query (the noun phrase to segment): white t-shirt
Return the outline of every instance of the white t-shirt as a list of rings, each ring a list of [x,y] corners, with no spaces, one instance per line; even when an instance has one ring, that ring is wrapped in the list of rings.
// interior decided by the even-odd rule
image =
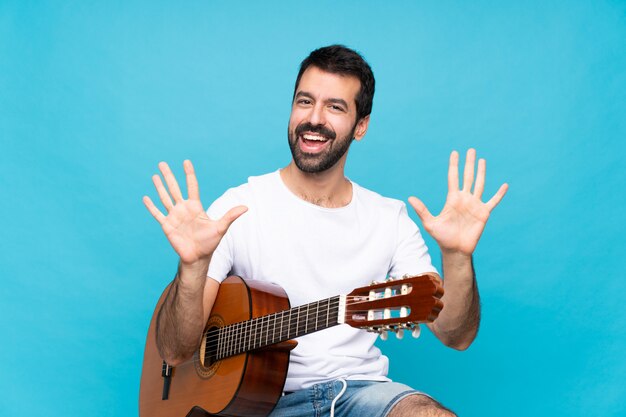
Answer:
[[[294,195],[284,184],[278,171],[269,174],[249,178],[247,183],[229,190],[212,204],[206,213],[213,219],[220,219],[231,207],[245,204],[250,210],[234,222],[214,253],[209,268],[208,275],[219,282],[233,274],[248,279],[268,281],[280,285],[286,292],[293,307],[349,292],[355,288],[383,280],[388,276],[400,277],[405,274],[436,272],[418,228],[408,216],[405,204],[397,200],[386,198],[352,183],[353,194],[350,204],[340,208],[325,208],[307,202]],[[348,379],[387,380],[388,360],[374,344],[377,335],[345,325],[340,325],[298,338],[298,345],[291,353],[285,391],[295,391],[317,383],[342,377]]]

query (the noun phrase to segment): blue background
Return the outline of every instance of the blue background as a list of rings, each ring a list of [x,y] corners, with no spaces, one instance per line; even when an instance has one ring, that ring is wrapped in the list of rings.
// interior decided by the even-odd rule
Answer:
[[[378,82],[370,129],[365,140],[352,146],[347,172],[353,181],[399,200],[415,193],[435,213],[444,205],[448,152],[474,146],[488,162],[486,194],[492,195],[503,181],[511,183],[509,193],[493,214],[474,257],[484,306],[480,337],[466,353],[446,349],[425,331],[421,339],[379,343],[391,359],[391,376],[431,394],[463,416],[617,416],[626,414],[626,311],[622,302],[626,287],[622,266],[625,254],[624,206],[626,117],[626,1],[463,2],[309,2],[305,4],[223,1],[167,2],[37,2],[0,0],[0,208],[1,328],[0,415],[135,416],[145,334],[156,298],[175,273],[177,258],[140,199],[145,193],[156,197],[150,178],[160,160],[170,161],[180,176],[185,157],[195,161],[205,206],[229,187],[287,164],[290,158],[285,136],[297,66],[312,48],[341,42],[362,52],[373,68]],[[435,261],[439,257],[435,244],[428,239]]]

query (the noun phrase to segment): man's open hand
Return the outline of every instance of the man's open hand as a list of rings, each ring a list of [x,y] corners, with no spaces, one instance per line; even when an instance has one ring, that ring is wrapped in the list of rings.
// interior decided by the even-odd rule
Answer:
[[[199,188],[192,163],[188,159],[184,163],[188,193],[188,199],[184,200],[178,184],[167,163],[163,162],[159,163],[159,167],[169,190],[169,194],[159,176],[155,174],[152,178],[160,199],[168,214],[164,215],[155,205],[148,196],[143,196],[143,202],[154,218],[160,223],[165,234],[172,246],[179,256],[183,264],[192,264],[198,261],[208,261],[224,235],[232,223],[248,209],[244,206],[238,206],[231,209],[220,219],[215,221],[208,218],[199,197]]]
[[[410,197],[409,202],[415,210],[427,232],[435,239],[443,253],[457,253],[470,256],[476,247],[491,212],[499,203],[508,189],[508,184],[503,184],[492,198],[484,204],[481,200],[485,181],[486,163],[484,159],[479,159],[473,193],[474,172],[476,153],[475,149],[469,149],[467,153],[463,178],[463,188],[459,190],[459,155],[455,150],[451,153],[449,165],[448,180],[448,195],[444,206],[439,216],[433,216],[422,202],[415,197]]]

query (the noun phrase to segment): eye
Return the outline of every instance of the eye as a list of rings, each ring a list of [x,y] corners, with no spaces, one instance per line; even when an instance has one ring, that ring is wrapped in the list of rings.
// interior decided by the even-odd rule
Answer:
[[[338,112],[343,112],[345,111],[343,107],[339,105],[333,104],[331,105],[330,106],[331,110]]]
[[[304,105],[309,105],[311,104],[311,100],[305,98],[301,98],[296,101],[297,104]]]

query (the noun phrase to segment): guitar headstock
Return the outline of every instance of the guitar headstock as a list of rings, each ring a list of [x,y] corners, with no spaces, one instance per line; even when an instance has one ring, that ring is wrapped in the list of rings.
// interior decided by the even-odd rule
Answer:
[[[433,273],[414,276],[405,276],[399,279],[390,278],[380,283],[374,282],[368,286],[357,288],[346,296],[344,323],[354,327],[381,334],[381,338],[385,340],[388,331],[394,331],[398,338],[402,338],[404,330],[410,330],[415,338],[419,336],[419,323],[435,321],[443,307],[443,303],[440,299],[444,293],[440,278]]]

